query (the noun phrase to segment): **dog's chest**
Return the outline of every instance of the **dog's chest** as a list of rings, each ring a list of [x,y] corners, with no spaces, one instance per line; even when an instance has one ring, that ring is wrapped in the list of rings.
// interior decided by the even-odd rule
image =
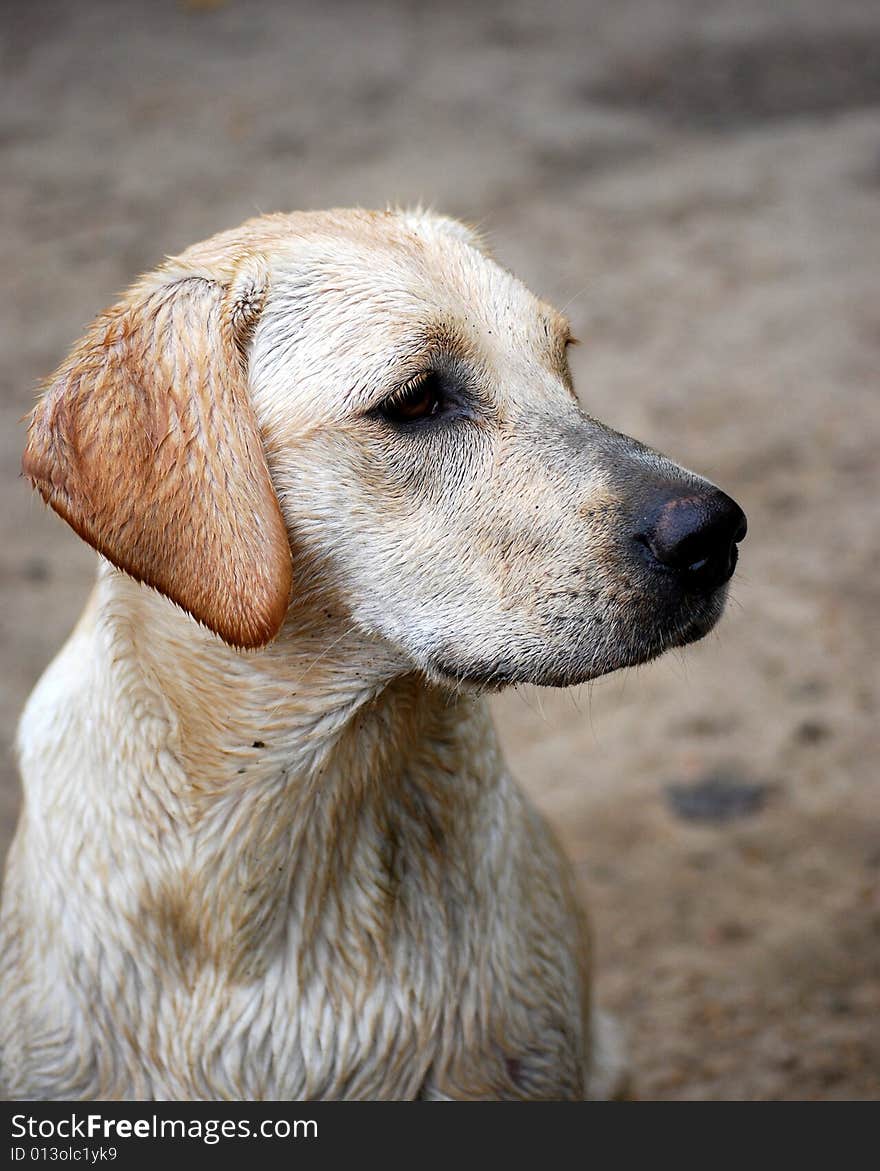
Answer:
[[[22,832],[19,894],[7,898],[12,936],[20,940],[6,1060],[16,1094],[67,1098],[272,1099],[462,1097],[576,1097],[583,1092],[582,1005],[571,921],[559,899],[560,875],[514,789],[497,769],[491,732],[474,716],[472,732],[434,744],[430,775],[399,776],[392,801],[387,783],[364,787],[355,803],[351,776],[324,777],[305,815],[289,804],[300,794],[287,768],[236,769],[241,784],[221,801],[211,789],[195,834],[183,810],[160,799],[185,788],[161,712],[151,721],[140,710],[136,751],[122,740],[101,751],[84,735],[66,769],[46,767],[45,752],[22,754],[33,810],[64,792],[65,818],[38,818]],[[113,774],[114,821],[81,849],[81,829],[91,808],[104,808],[82,779]],[[51,842],[33,835],[51,828]]]
[[[207,978],[202,986],[180,996],[170,996],[168,1009],[160,1014],[161,1021],[176,1021],[183,1027],[163,1029],[158,1045],[139,1054],[147,1062],[151,1094],[158,1097],[264,1100],[358,1098],[413,1098],[417,1095],[431,1061],[431,1038],[441,1026],[440,997],[430,1004],[423,990],[418,1004],[410,987],[380,980],[360,989],[316,981],[298,989],[295,980],[273,988],[271,979],[251,989],[216,988]]]
[[[235,965],[222,944],[200,954],[194,920],[154,912],[143,900],[128,921],[131,937],[114,943],[105,929],[102,946],[84,947],[84,919],[77,920],[76,938],[49,968],[67,969],[67,980],[55,993],[51,1022],[31,997],[21,1002],[36,1013],[23,1038],[22,1068],[33,1070],[20,1085],[24,1093],[64,1097],[270,1100],[274,1099],[464,1097],[579,1097],[583,1090],[583,1040],[579,1032],[580,1003],[577,973],[563,950],[558,966],[546,966],[547,939],[559,941],[565,925],[548,916],[489,914],[489,891],[468,900],[453,880],[412,891],[404,879],[390,919],[373,888],[324,894],[318,915],[296,915],[284,922],[271,946],[264,924],[267,960],[254,967]],[[217,922],[220,912],[205,905],[198,912],[205,922]],[[29,1049],[34,1037],[52,1037],[40,1051]]]
[[[158,1060],[149,1073],[150,1093],[157,1097],[260,1099],[411,1099],[421,1097],[580,1097],[583,1092],[582,1050],[573,1023],[578,1011],[574,989],[560,988],[561,999],[553,1005],[522,1004],[518,996],[528,973],[496,969],[497,996],[486,988],[486,965],[492,962],[479,946],[449,947],[435,928],[432,951],[402,948],[391,956],[347,956],[344,941],[326,959],[326,967],[298,980],[287,964],[265,974],[258,987],[221,987],[207,973],[196,988],[172,994],[157,1019],[170,1024],[139,1056]]]

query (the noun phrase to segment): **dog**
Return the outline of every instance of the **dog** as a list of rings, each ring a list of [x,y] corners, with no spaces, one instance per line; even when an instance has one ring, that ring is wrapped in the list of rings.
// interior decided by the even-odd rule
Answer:
[[[17,743],[26,800],[7,866],[0,933],[0,1078],[9,1097],[81,1099],[585,1099],[614,1094],[623,1067],[590,995],[590,945],[573,876],[550,831],[505,769],[483,693],[521,683],[566,687],[641,662],[706,635],[720,616],[746,522],[740,507],[710,483],[584,414],[574,394],[567,359],[569,323],[493,260],[475,231],[427,211],[354,211],[262,216],[170,259],[99,317],[50,381],[30,418],[23,470],[52,508],[102,555],[96,587],[75,631],[29,697]]]

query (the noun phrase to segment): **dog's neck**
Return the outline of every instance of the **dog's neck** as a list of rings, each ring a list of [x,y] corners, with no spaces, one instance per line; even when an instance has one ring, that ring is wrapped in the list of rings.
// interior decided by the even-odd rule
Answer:
[[[356,904],[362,920],[381,934],[380,918],[394,912],[389,897],[403,868],[437,868],[445,852],[455,853],[460,832],[459,810],[479,804],[472,776],[485,788],[500,771],[493,735],[481,703],[436,689],[415,673],[403,671],[392,653],[349,626],[335,626],[325,616],[294,611],[274,644],[260,653],[234,652],[158,595],[117,573],[103,572],[94,617],[113,660],[113,702],[130,705],[133,725],[155,736],[156,775],[138,782],[135,811],[156,843],[154,880],[140,914],[158,921],[174,944],[177,962],[199,950],[208,960],[235,968],[271,953],[266,933],[282,938],[291,923],[327,922],[314,912],[330,899],[340,909]],[[487,766],[475,772],[463,763],[479,754]],[[358,901],[341,897],[356,875]],[[133,760],[145,759],[142,742],[133,751]]]

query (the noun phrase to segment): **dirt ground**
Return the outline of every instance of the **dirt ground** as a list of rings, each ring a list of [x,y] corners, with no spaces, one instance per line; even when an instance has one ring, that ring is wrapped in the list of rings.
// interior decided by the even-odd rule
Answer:
[[[2,522],[0,847],[5,853],[20,798],[11,749],[16,718],[26,694],[72,625],[91,583],[94,556],[17,481],[22,412],[86,323],[136,274],[177,249],[263,209],[422,201],[482,224],[501,259],[569,313],[584,344],[573,355],[580,396],[591,412],[715,479],[743,504],[751,521],[728,613],[715,634],[693,649],[578,692],[508,692],[494,703],[512,767],[559,829],[587,887],[597,934],[600,997],[625,1023],[640,1098],[880,1098],[880,787],[878,783],[878,599],[880,484],[880,10],[874,0],[766,4],[764,0],[446,3],[170,2],[6,0],[0,11],[2,195]]]

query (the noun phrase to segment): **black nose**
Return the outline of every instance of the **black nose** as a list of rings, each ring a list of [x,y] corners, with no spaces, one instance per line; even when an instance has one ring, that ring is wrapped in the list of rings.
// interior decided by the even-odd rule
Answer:
[[[643,513],[643,523],[634,539],[646,547],[655,563],[677,572],[684,587],[695,592],[711,592],[727,582],[733,573],[737,559],[736,545],[746,536],[747,522],[742,509],[726,494],[715,488],[691,491],[678,489],[657,492]]]

